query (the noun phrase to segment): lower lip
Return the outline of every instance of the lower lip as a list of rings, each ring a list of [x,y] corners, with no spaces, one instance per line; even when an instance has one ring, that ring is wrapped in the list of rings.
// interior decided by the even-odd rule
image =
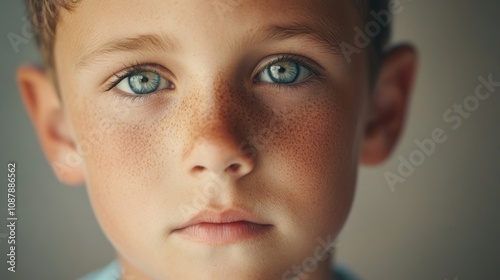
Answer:
[[[241,222],[223,223],[201,223],[174,231],[195,241],[210,244],[221,244],[237,242],[262,235],[269,231],[272,226],[268,225],[257,224],[249,222],[239,221]]]

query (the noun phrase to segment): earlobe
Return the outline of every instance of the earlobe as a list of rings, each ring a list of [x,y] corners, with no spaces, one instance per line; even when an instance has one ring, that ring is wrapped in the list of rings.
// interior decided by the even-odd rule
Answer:
[[[398,141],[404,126],[408,104],[416,73],[417,63],[417,55],[416,50],[411,46],[406,44],[396,46],[389,50],[384,57],[370,103],[369,108],[368,118],[366,123],[365,136],[361,154],[361,163],[368,165],[373,165],[378,164],[387,159],[395,147]]]
[[[60,181],[72,185],[77,185],[83,183],[82,160],[76,151],[74,142],[69,133],[60,98],[58,96],[52,80],[45,71],[34,66],[22,66],[18,69],[17,76],[17,80],[23,102],[35,129],[43,151],[47,159],[53,168],[55,174]]]

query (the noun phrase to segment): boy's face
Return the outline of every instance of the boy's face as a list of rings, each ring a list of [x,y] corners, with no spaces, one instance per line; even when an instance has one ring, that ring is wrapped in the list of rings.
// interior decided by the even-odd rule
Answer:
[[[366,50],[346,61],[337,44],[343,41],[354,45],[354,27],[363,24],[355,7],[346,1],[317,0],[297,1],[190,0],[178,1],[152,0],[148,1],[82,0],[72,12],[63,12],[59,21],[55,46],[57,76],[69,137],[81,156],[81,168],[98,221],[117,250],[126,272],[139,278],[170,279],[278,279],[293,266],[301,266],[321,245],[318,239],[333,240],[338,234],[348,214],[353,198],[358,164],[365,135],[370,98]],[[239,223],[201,224],[184,228],[190,219],[204,210],[220,213],[231,209],[251,213],[255,218],[242,217]],[[328,262],[320,262],[310,270],[309,279],[329,279]],[[66,164],[72,143],[59,149],[59,164]]]

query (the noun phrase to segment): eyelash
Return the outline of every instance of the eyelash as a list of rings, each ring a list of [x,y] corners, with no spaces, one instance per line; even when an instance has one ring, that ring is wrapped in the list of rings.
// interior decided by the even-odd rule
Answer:
[[[294,90],[299,90],[313,82],[318,79],[322,77],[321,73],[308,63],[304,57],[285,54],[287,55],[282,55],[265,64],[265,66],[260,69],[257,73],[258,74],[267,69],[270,65],[285,61],[290,61],[297,62],[300,66],[305,68],[311,72],[311,76],[302,82],[291,84],[269,83],[265,83],[279,90],[289,89]],[[263,82],[255,81],[255,77],[252,81],[256,84],[260,84]]]
[[[273,64],[286,61],[290,61],[297,62],[300,66],[305,68],[313,74],[304,81],[297,83],[291,84],[269,83],[265,83],[279,90],[287,89],[296,90],[300,90],[301,88],[306,86],[318,79],[322,77],[320,73],[306,61],[306,59],[302,57],[293,55],[282,55],[267,63],[259,70],[256,75],[261,73],[266,70],[266,68]],[[124,65],[124,71],[116,72],[112,75],[117,78],[108,83],[105,87],[105,91],[108,92],[117,86],[123,80],[138,73],[146,71],[162,76],[152,63],[144,64],[138,62],[128,65]],[[120,94],[116,94],[114,97],[125,100],[136,101],[143,100],[155,97],[158,95],[158,91],[156,91],[151,93],[142,95]],[[264,82],[256,81],[255,77],[252,82],[255,84],[261,84]]]
[[[161,76],[161,74],[156,70],[152,68],[154,68],[154,64],[143,64],[136,62],[136,63],[129,65],[124,64],[124,68],[128,70],[126,70],[118,72],[116,72],[112,75],[117,78],[107,84],[105,88],[106,88],[105,91],[110,91],[126,78],[127,78],[134,75],[135,74],[146,71],[154,73]]]
[[[123,68],[128,70],[116,72],[112,75],[117,78],[113,80],[106,84],[105,88],[105,92],[109,92],[125,79],[138,73],[146,71],[154,73],[158,75],[162,76],[159,71],[155,69],[155,64],[150,63],[144,64],[139,63],[138,61],[133,64],[128,64],[130,65],[124,64]],[[153,98],[158,96],[158,91],[156,91],[151,93],[142,95],[120,94],[113,94],[114,97],[121,101],[128,101],[132,102],[139,101],[145,101],[148,99]]]

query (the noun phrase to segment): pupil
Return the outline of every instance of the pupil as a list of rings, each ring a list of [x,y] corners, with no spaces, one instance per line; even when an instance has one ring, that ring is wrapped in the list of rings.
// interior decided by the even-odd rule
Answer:
[[[146,83],[150,80],[145,76],[142,76],[141,81],[140,79],[141,83]]]
[[[284,73],[286,70],[284,67],[280,66],[278,70],[279,73]]]

